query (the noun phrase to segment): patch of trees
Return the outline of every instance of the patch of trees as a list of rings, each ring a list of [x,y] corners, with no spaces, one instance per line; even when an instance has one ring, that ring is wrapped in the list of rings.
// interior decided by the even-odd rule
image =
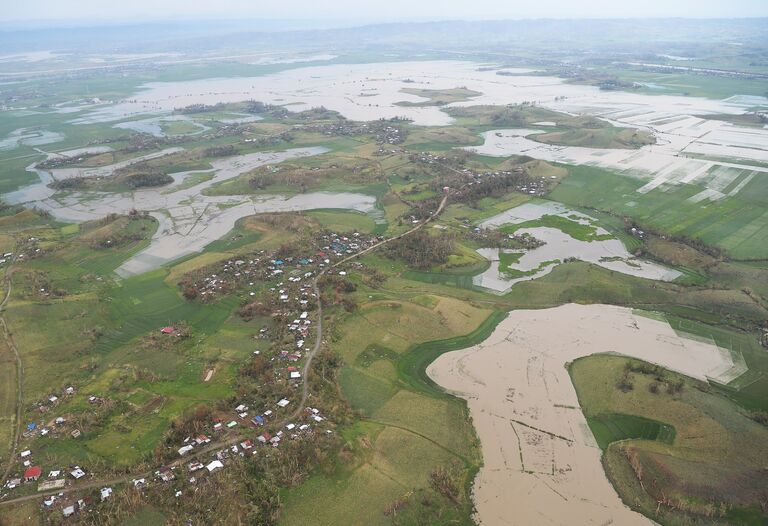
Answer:
[[[463,187],[452,194],[452,201],[456,201],[468,203],[475,203],[480,200],[487,197],[501,197],[512,191],[518,190],[524,187],[528,188],[536,182],[523,171],[519,170],[509,172],[505,172],[498,175],[484,177],[470,185]]]
[[[528,233],[511,235],[496,229],[489,229],[483,228],[472,231],[469,235],[469,239],[478,245],[482,248],[489,248],[524,249],[531,250],[541,246],[545,243]]]
[[[213,105],[199,104],[193,104],[185,107],[179,108],[174,109],[174,113],[181,114],[195,114],[213,112],[220,111],[226,108],[226,103],[218,103]]]
[[[132,188],[155,187],[163,186],[172,183],[173,179],[170,175],[157,171],[151,171],[131,174],[125,177],[125,183]]]
[[[129,136],[129,144],[120,151],[127,153],[133,153],[141,151],[159,149],[169,141],[166,139],[153,136],[153,135],[140,133],[142,134],[133,134]]]
[[[277,111],[284,111],[287,115],[288,111],[281,107],[259,101],[249,101],[246,106],[245,111],[249,113],[256,114],[260,114]]]
[[[623,373],[617,384],[617,388],[625,392],[631,391],[634,387],[632,373],[635,373],[653,377],[653,381],[648,386],[649,393],[658,394],[663,390],[669,395],[674,395],[679,394],[683,391],[685,384],[684,380],[680,379],[675,380],[667,378],[665,370],[660,366],[642,362],[629,361],[625,364]]]
[[[348,312],[354,312],[358,307],[356,301],[348,295],[357,290],[357,285],[342,276],[336,275],[326,275],[319,281],[319,287],[321,290],[323,304],[340,306]]]
[[[261,190],[265,189],[270,186],[275,184],[277,180],[276,176],[272,173],[267,171],[259,171],[252,177],[248,181],[249,186],[253,189],[257,190]]]
[[[723,260],[727,260],[727,254],[725,250],[719,247],[709,245],[698,239],[685,236],[675,235],[669,235],[654,229],[646,226],[642,226],[635,222],[631,217],[623,217],[625,227],[625,231],[631,235],[639,236],[638,232],[642,231],[644,235],[651,235],[663,239],[686,245],[692,248],[715,258]]]
[[[264,317],[271,316],[274,310],[272,306],[261,301],[256,301],[254,302],[249,302],[241,306],[238,310],[238,315],[245,321],[249,321],[257,317]],[[183,290],[187,290],[185,286]],[[192,297],[187,299],[193,299]]]
[[[223,157],[235,155],[237,152],[236,148],[232,145],[221,145],[209,147],[203,150],[203,157]]]
[[[753,411],[747,412],[747,416],[754,421],[764,426],[768,427],[768,412],[757,410]]]
[[[386,244],[386,253],[390,258],[400,260],[413,268],[424,270],[447,262],[449,257],[454,252],[454,241],[453,236],[446,234],[431,235],[422,229],[411,234]]]
[[[10,215],[15,214],[21,211],[23,207],[16,205],[10,205],[4,201],[0,200],[0,215]]]
[[[71,190],[82,189],[86,187],[87,185],[88,178],[79,176],[75,177],[55,180],[51,182],[48,186],[53,189],[60,190]]]

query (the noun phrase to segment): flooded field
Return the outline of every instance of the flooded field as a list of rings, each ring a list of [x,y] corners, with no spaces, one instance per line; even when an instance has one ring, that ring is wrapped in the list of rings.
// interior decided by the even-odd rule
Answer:
[[[481,223],[482,228],[497,228],[507,224],[516,224],[538,220],[545,216],[557,216],[594,229],[597,239],[587,240],[577,239],[559,229],[545,226],[528,227],[517,230],[516,234],[528,234],[544,242],[542,246],[526,251],[507,250],[501,252],[520,254],[516,261],[509,265],[510,273],[505,273],[501,268],[500,249],[480,249],[476,251],[491,262],[490,268],[472,279],[474,284],[500,294],[508,293],[517,282],[536,279],[547,274],[568,258],[576,258],[618,272],[648,279],[671,281],[682,275],[679,271],[651,262],[637,258],[630,254],[620,240],[610,237],[607,231],[598,226],[594,226],[595,220],[587,215],[576,212],[556,203],[541,203],[528,203],[499,214]]]
[[[30,146],[38,146],[60,142],[65,138],[62,134],[42,129],[21,128],[11,132],[5,137],[0,139],[0,151],[7,150],[11,150],[23,145]]]
[[[503,76],[479,63],[452,61],[415,62],[318,66],[293,69],[260,77],[211,79],[180,82],[150,83],[129,99],[82,113],[71,123],[115,122],[150,114],[166,114],[185,105],[256,100],[284,106],[294,112],[321,106],[338,111],[349,119],[368,121],[381,118],[406,117],[418,125],[434,126],[449,125],[453,119],[441,109],[445,107],[490,104],[500,105],[532,102],[544,108],[571,114],[594,115],[619,126],[635,127],[652,132],[657,143],[636,150],[608,149],[546,145],[529,138],[542,130],[520,129],[495,130],[484,133],[485,144],[476,148],[479,153],[496,156],[527,155],[542,160],[598,166],[649,180],[644,192],[667,185],[698,184],[705,187],[693,201],[721,199],[742,189],[747,179],[766,172],[768,129],[739,127],[727,122],[705,119],[702,115],[746,113],[761,97],[732,97],[723,101],[671,95],[646,95],[622,91],[602,91],[596,87],[563,83],[561,78],[529,75],[530,70],[506,68]],[[460,86],[481,93],[477,97],[439,107],[403,105],[424,102],[428,99],[401,90],[452,89]],[[162,133],[156,117],[115,125],[158,135]],[[557,122],[541,121],[536,126],[556,126]]]
[[[474,499],[479,523],[485,525],[572,525],[578,516],[578,524],[650,525],[654,522],[626,508],[605,476],[600,460],[601,453],[579,407],[578,399],[565,365],[577,358],[597,353],[615,353],[645,360],[698,379],[717,378],[727,381],[743,372],[743,365],[735,365],[729,352],[710,343],[686,338],[676,333],[667,323],[638,315],[626,308],[603,305],[586,306],[571,304],[551,309],[513,311],[487,340],[474,347],[444,354],[428,367],[427,373],[439,385],[467,400],[473,422],[482,443],[483,465],[474,483]]]
[[[502,157],[514,155],[525,155],[538,159],[569,164],[590,165],[612,170],[623,174],[648,180],[647,184],[640,188],[638,192],[645,193],[657,188],[685,184],[697,184],[705,188],[701,193],[693,196],[692,200],[710,199],[715,200],[735,195],[755,176],[768,177],[768,168],[759,164],[768,158],[768,150],[758,148],[768,148],[768,130],[745,130],[734,127],[719,129],[720,123],[691,117],[684,120],[689,127],[698,127],[700,136],[686,135],[686,129],[672,128],[662,132],[661,128],[652,128],[659,144],[645,146],[639,149],[606,149],[571,146],[558,146],[541,143],[530,138],[543,131],[528,129],[506,129],[494,130],[483,133],[484,145],[472,149],[481,154]],[[732,158],[732,162],[699,159],[694,157],[694,153],[719,158]]]
[[[163,129],[163,123],[180,122],[186,122],[197,129],[193,132],[183,134],[190,135],[202,133],[210,129],[209,127],[186,116],[182,115],[174,115],[172,116],[155,117],[144,119],[122,122],[113,126],[116,128],[120,128],[129,130],[140,133],[146,133],[158,137],[165,137],[168,135]]]
[[[252,100],[284,105],[295,112],[319,106],[338,111],[348,118],[356,120],[368,120],[406,116],[419,125],[447,125],[452,119],[438,107],[406,107],[395,105],[399,102],[425,102],[425,98],[401,92],[402,88],[425,89],[450,89],[462,86],[482,94],[472,100],[453,103],[448,106],[534,102],[544,107],[559,111],[598,115],[628,123],[635,121],[657,121],[664,117],[726,113],[731,114],[743,113],[751,105],[744,101],[717,101],[701,98],[663,95],[651,96],[618,91],[602,91],[595,87],[567,84],[561,78],[525,75],[532,70],[504,68],[511,76],[497,75],[495,70],[480,69],[483,64],[457,61],[426,61],[305,67],[259,77],[209,79],[197,81],[150,83],[129,99],[109,107],[100,108],[84,116],[82,122],[106,122],[120,120],[137,114],[170,112],[175,108],[191,105]],[[727,124],[711,121],[716,128]]]
[[[346,208],[368,213],[374,213],[375,197],[351,193],[310,193],[288,198],[281,196],[205,196],[202,192],[213,184],[230,179],[266,164],[278,163],[289,159],[326,153],[327,149],[315,147],[294,149],[281,152],[255,153],[220,159],[213,162],[213,177],[186,189],[182,184],[192,172],[172,174],[175,182],[169,187],[144,189],[118,194],[98,192],[58,192],[46,186],[51,180],[83,175],[108,177],[118,168],[149,158],[172,153],[178,149],[168,149],[158,153],[94,169],[69,168],[47,171],[29,167],[41,177],[38,183],[5,196],[6,202],[32,205],[49,212],[58,219],[69,222],[80,222],[98,219],[112,213],[126,213],[133,209],[149,212],[161,224],[147,248],[124,263],[117,271],[121,276],[128,276],[157,268],[166,263],[202,249],[231,230],[239,218],[264,212],[305,210],[319,208]]]

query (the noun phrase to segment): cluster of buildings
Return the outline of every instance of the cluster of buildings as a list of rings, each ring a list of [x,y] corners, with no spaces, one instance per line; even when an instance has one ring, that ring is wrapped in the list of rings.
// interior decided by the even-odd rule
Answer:
[[[60,415],[53,418],[44,418],[39,422],[28,422],[22,436],[25,438],[32,438],[36,436],[57,436],[61,434],[62,430],[66,430],[73,438],[78,438],[81,434],[80,430],[67,426],[68,421],[65,415]],[[63,392],[51,394],[47,399],[38,401],[36,405],[37,412],[44,415],[56,408],[65,400],[72,397],[76,393],[76,389],[72,386],[65,387]]]
[[[352,255],[382,240],[381,236],[364,235],[356,232],[349,236],[333,233],[322,234],[314,243],[319,249],[307,248],[303,255],[292,257],[281,257],[261,251],[246,259],[238,259],[228,260],[205,275],[200,277],[190,284],[198,298],[204,301],[211,301],[218,295],[227,294],[239,289],[244,289],[252,297],[256,296],[262,283],[279,280],[277,284],[270,288],[278,303],[286,304],[292,300],[291,289],[299,288],[300,295],[308,297],[312,277],[338,259]],[[310,303],[308,298],[298,301],[297,308],[303,309]]]

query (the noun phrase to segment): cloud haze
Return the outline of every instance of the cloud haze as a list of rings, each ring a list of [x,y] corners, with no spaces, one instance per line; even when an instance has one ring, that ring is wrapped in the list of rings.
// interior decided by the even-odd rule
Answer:
[[[601,18],[646,17],[745,17],[768,16],[768,0],[645,0],[641,2],[622,0],[539,0],[535,2],[515,0],[391,0],[384,2],[368,2],[357,0],[291,0],[287,2],[251,0],[136,0],[117,2],[98,0],[28,0],[23,2],[6,2],[0,13],[0,21],[55,19],[65,20],[126,21],[178,18],[207,18],[230,19],[235,18],[326,19],[385,20],[419,18],[439,19],[452,18],[485,19],[510,18]]]

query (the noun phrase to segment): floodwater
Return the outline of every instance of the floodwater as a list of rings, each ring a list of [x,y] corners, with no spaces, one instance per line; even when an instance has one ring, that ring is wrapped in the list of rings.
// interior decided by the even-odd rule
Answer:
[[[54,178],[77,176],[72,168],[48,171],[34,169],[42,179],[39,183],[6,195],[4,199],[11,204],[24,203],[48,211],[59,220],[70,222],[82,222],[101,218],[111,213],[126,213],[133,209],[150,213],[160,224],[148,247],[128,260],[116,272],[124,277],[152,270],[183,256],[203,250],[206,245],[220,238],[232,229],[238,219],[250,215],[267,212],[306,210],[320,208],[345,208],[375,214],[375,197],[361,194],[316,192],[289,197],[276,195],[242,196],[205,196],[202,192],[212,185],[238,176],[262,165],[275,164],[291,159],[327,153],[327,149],[319,147],[293,149],[282,152],[260,152],[215,160],[212,164],[213,177],[196,185],[184,188],[182,182],[191,172],[173,174],[175,182],[169,187],[140,189],[135,191],[117,194],[98,192],[57,192],[45,186]],[[108,176],[117,168],[143,158],[138,158],[96,169],[101,176]],[[176,150],[170,149],[151,156],[166,155]]]
[[[187,122],[195,126],[198,129],[194,132],[182,134],[183,135],[191,135],[203,133],[211,128],[184,115],[171,115],[173,116],[154,117],[145,119],[122,122],[114,125],[115,128],[120,128],[129,130],[140,133],[150,134],[156,137],[167,137],[167,135],[163,130],[161,125],[165,122],[176,122],[180,121]]]
[[[768,168],[759,164],[768,160],[768,130],[720,126],[716,121],[706,121],[692,117],[678,119],[665,125],[668,131],[662,131],[661,125],[653,130],[659,144],[645,146],[639,149],[607,149],[543,144],[529,138],[543,131],[530,129],[499,129],[483,133],[484,144],[470,149],[484,155],[507,157],[513,155],[524,155],[547,161],[600,167],[649,181],[637,191],[644,194],[657,188],[662,189],[683,184],[696,184],[703,187],[702,194],[690,198],[695,201],[706,199],[715,200],[735,195],[743,188],[735,180],[745,181],[758,175],[765,177],[768,172]],[[731,158],[733,162],[709,160],[685,156],[694,154],[714,158]],[[697,128],[702,138],[690,135],[690,128]],[[675,129],[668,127],[676,123]]]
[[[447,89],[463,86],[481,93],[479,97],[446,105],[452,107],[488,104],[502,105],[529,102],[553,110],[572,114],[597,116],[618,125],[644,129],[655,134],[658,143],[637,150],[605,149],[549,146],[527,139],[536,130],[498,130],[484,134],[487,143],[477,149],[480,153],[502,156],[525,154],[543,160],[599,166],[648,179],[650,184],[643,192],[668,185],[695,183],[706,186],[698,200],[724,198],[728,193],[709,187],[710,172],[723,167],[746,178],[751,173],[768,172],[768,168],[759,165],[768,159],[768,130],[736,126],[727,122],[704,119],[701,115],[746,113],[754,105],[768,103],[764,97],[731,97],[723,101],[672,95],[651,95],[619,91],[601,91],[597,87],[567,84],[561,78],[529,75],[531,70],[515,69],[512,76],[502,75],[480,63],[453,61],[426,61],[303,67],[259,77],[225,78],[147,84],[128,99],[113,105],[99,107],[79,117],[72,123],[121,121],[138,115],[169,113],[175,108],[191,105],[256,100],[284,106],[294,112],[320,106],[338,111],[349,119],[368,121],[382,118],[407,117],[419,125],[433,126],[448,125],[453,119],[439,107],[402,107],[397,102],[424,102],[425,98],[401,92],[402,88]]]
[[[474,284],[500,294],[508,293],[516,283],[536,279],[549,273],[567,258],[573,257],[611,270],[638,277],[656,280],[671,281],[682,275],[679,271],[632,256],[620,240],[614,239],[583,241],[574,238],[558,229],[549,227],[533,227],[518,229],[517,234],[528,234],[546,243],[529,251],[511,250],[507,252],[524,252],[516,263],[509,265],[511,269],[532,273],[528,275],[508,279],[499,269],[499,249],[478,249],[477,252],[491,262],[490,268],[473,278]],[[527,203],[504,212],[486,220],[480,226],[484,228],[496,228],[506,224],[515,224],[538,219],[545,215],[555,215],[569,218],[582,224],[593,224],[595,220],[589,216],[571,210],[557,203],[548,202],[543,204]],[[600,235],[609,234],[603,228],[596,227],[595,234]]]
[[[21,145],[32,146],[38,146],[60,142],[65,138],[62,134],[43,129],[21,128],[11,132],[4,138],[0,139],[0,151],[14,149]]]
[[[338,111],[349,119],[368,120],[406,116],[419,125],[446,125],[452,121],[439,107],[403,107],[394,105],[401,101],[424,102],[424,98],[400,92],[402,88],[431,89],[448,89],[463,86],[483,94],[477,98],[448,105],[455,106],[533,102],[555,110],[576,113],[586,113],[631,119],[640,116],[649,119],[672,115],[737,114],[745,112],[750,106],[740,101],[715,101],[701,98],[666,95],[654,96],[624,92],[602,91],[595,87],[567,84],[560,78],[525,75],[532,70],[515,69],[516,76],[502,76],[491,70],[479,70],[483,64],[457,61],[426,61],[343,65],[333,65],[299,68],[259,77],[225,78],[148,84],[139,92],[113,106],[95,110],[83,119],[91,122],[120,120],[136,114],[169,112],[176,108],[196,104],[210,104],[251,100],[284,105],[294,112],[319,106]]]
[[[732,377],[733,361],[729,352],[710,343],[681,337],[667,323],[634,314],[630,309],[615,306],[570,304],[551,309],[513,311],[487,340],[471,348],[443,354],[428,367],[427,375],[443,388],[467,400],[473,423],[482,443],[483,465],[475,480],[473,494],[479,524],[488,526],[571,525],[650,525],[655,523],[625,507],[606,477],[600,461],[601,453],[579,407],[577,396],[565,365],[577,358],[597,353],[615,353],[645,360],[698,379]]]

